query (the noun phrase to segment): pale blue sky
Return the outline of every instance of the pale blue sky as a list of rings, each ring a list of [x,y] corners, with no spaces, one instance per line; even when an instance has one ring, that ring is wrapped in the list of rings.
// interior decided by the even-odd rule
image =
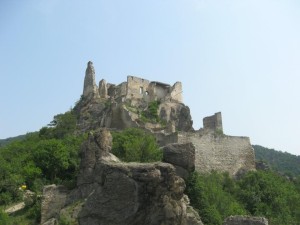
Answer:
[[[225,133],[230,135],[249,136],[252,143],[300,155],[300,107],[299,103],[300,95],[300,1],[296,0],[117,0],[104,1],[100,0],[88,1],[70,0],[0,0],[0,100],[1,104],[0,117],[0,139],[38,130],[51,121],[54,115],[68,111],[80,97],[82,93],[84,75],[87,61],[94,61],[97,82],[104,77],[108,82],[117,84],[126,80],[126,75],[136,75],[146,79],[171,83],[178,81],[183,82],[184,101],[191,109],[195,129],[202,127],[202,118],[221,111],[223,116],[223,124]]]

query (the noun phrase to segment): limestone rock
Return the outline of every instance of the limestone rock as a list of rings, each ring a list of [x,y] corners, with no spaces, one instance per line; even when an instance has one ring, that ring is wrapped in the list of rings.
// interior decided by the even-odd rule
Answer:
[[[108,91],[106,82],[103,78],[99,83],[99,92],[100,98],[107,98],[108,94]]]
[[[189,174],[189,173],[195,170],[195,148],[193,144],[191,143],[177,144],[173,143],[175,144],[170,144],[164,147],[163,150],[163,161],[169,163],[170,163],[175,166],[177,174],[182,177],[186,179]]]
[[[95,70],[91,61],[89,61],[87,65],[87,67],[85,75],[84,83],[83,96],[88,97],[86,96],[92,95],[92,96],[96,95],[97,97],[98,93],[98,89],[95,80]]]
[[[12,206],[5,210],[5,213],[12,214],[21,210],[25,208],[25,203],[23,202],[19,202],[21,203],[18,203]]]
[[[190,114],[190,110],[189,107],[181,103],[168,102],[164,102],[160,104],[158,114],[162,121],[165,121],[169,123],[172,123],[178,131],[193,131],[193,126],[192,128],[193,122]]]
[[[36,194],[33,192],[29,190],[26,190],[23,195],[23,200],[26,206],[30,206],[34,204],[36,200]]]
[[[55,218],[55,219],[59,217],[60,209],[65,205],[68,193],[67,189],[63,186],[49,185],[44,187],[43,192],[41,208],[41,224],[44,225],[57,224],[55,223],[50,223],[49,220],[52,221],[56,221],[52,219]]]
[[[188,203],[187,199],[184,194],[185,184],[183,179],[176,175],[174,167],[170,164],[164,163],[123,163],[114,161],[106,160],[110,153],[111,143],[111,134],[105,129],[100,130],[89,134],[89,138],[82,146],[81,154],[82,160],[76,189],[70,192],[67,196],[55,186],[49,186],[45,187],[42,205],[42,224],[51,220],[62,218],[66,218],[74,224],[87,225],[97,225],[101,224],[110,225],[155,225],[159,224],[170,225],[201,225],[199,216],[195,211],[191,214],[191,209],[187,213]]]
[[[93,182],[93,191],[89,194],[82,210],[78,215],[80,224],[86,225],[91,224],[121,225],[155,224],[160,224],[163,222],[170,225],[183,224],[186,215],[185,208],[180,200],[183,196],[183,192],[185,187],[184,182],[181,178],[175,175],[174,169],[171,165],[162,163],[154,164],[140,164],[136,163],[124,164],[119,164],[103,163],[102,165],[98,165],[95,170],[95,176]]]
[[[259,217],[243,216],[231,216],[227,218],[226,218],[223,224],[224,225],[268,225],[268,221],[267,219],[263,217]]]

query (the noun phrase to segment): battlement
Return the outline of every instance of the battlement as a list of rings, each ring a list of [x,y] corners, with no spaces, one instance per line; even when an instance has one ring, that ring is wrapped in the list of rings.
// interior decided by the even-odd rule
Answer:
[[[204,129],[207,129],[215,131],[222,131],[223,133],[222,118],[221,112],[218,112],[211,116],[203,118],[203,125]]]

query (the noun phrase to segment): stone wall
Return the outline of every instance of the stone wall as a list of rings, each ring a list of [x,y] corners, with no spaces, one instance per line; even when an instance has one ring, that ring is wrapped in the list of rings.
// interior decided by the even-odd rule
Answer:
[[[236,137],[213,133],[193,132],[179,132],[178,137],[178,143],[185,143],[192,142],[195,147],[195,167],[196,171],[201,172],[210,172],[213,170],[224,172],[229,172],[229,174],[233,176],[246,171],[255,170],[255,160],[254,151],[251,145],[250,141],[248,137]]]
[[[109,98],[113,99],[118,102],[123,102],[126,100],[130,100],[133,105],[138,105],[141,99],[145,102],[155,101],[158,100],[162,102],[168,101],[168,102],[172,101],[173,102],[182,103],[182,87],[181,82],[176,82],[172,87],[168,84],[163,83],[154,81],[154,82],[141,78],[133,76],[127,76],[127,82],[123,82],[118,85],[107,83],[102,79],[99,83],[99,89],[96,84],[95,79],[95,70],[91,61],[89,61],[87,67],[84,81],[83,96],[91,96],[95,98],[100,98],[104,99]]]
[[[219,113],[216,113],[212,116],[206,117],[203,119],[203,123],[204,129],[208,129],[216,131],[223,131],[222,120],[221,112],[217,112]]]
[[[183,102],[182,95],[182,83],[180,82],[176,82],[171,89],[170,98],[174,101],[176,101],[180,103]]]
[[[148,80],[132,76],[128,76],[127,79],[127,93],[126,98],[129,99],[142,99],[144,95],[145,95],[148,88],[150,82]]]

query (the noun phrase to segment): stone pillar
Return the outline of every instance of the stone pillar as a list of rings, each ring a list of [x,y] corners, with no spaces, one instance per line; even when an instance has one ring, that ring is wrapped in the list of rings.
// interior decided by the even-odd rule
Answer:
[[[99,92],[100,98],[107,98],[108,94],[107,85],[105,80],[103,78],[99,83]]]
[[[90,60],[87,65],[87,67],[85,75],[84,83],[83,96],[90,96],[88,95],[93,94],[93,96],[98,96],[98,88],[95,82],[95,71],[93,65],[93,64]]]

